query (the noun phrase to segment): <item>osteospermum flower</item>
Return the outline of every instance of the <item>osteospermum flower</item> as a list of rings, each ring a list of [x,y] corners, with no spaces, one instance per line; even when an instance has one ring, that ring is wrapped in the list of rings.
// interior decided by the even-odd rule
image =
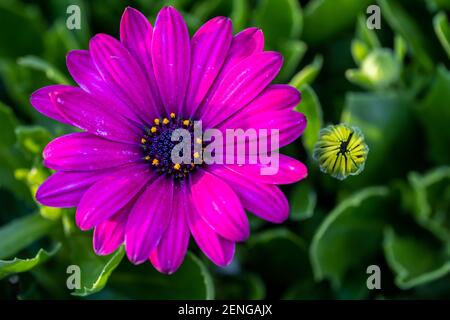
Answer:
[[[32,94],[31,103],[35,108],[48,117],[79,128],[84,131],[61,136],[48,144],[43,153],[45,166],[57,171],[37,190],[36,199],[45,206],[76,207],[76,224],[83,230],[94,229],[93,244],[95,252],[100,255],[110,254],[123,244],[130,261],[136,264],[149,260],[161,272],[172,273],[179,267],[185,255],[191,234],[204,254],[218,266],[227,266],[233,258],[236,242],[246,240],[249,235],[249,221],[244,209],[270,222],[281,223],[288,217],[289,208],[287,199],[276,185],[296,182],[306,176],[307,170],[300,161],[281,155],[278,174],[261,176],[262,163],[238,165],[181,164],[171,162],[170,151],[174,146],[170,136],[178,127],[192,131],[193,120],[201,120],[204,128],[216,128],[224,132],[228,128],[280,129],[279,146],[285,146],[300,136],[306,125],[305,116],[293,110],[300,100],[299,91],[287,85],[270,85],[283,64],[280,53],[263,51],[263,33],[259,29],[249,28],[233,36],[231,20],[223,17],[214,18],[203,25],[190,39],[183,17],[172,6],[160,10],[153,28],[141,12],[131,8],[125,9],[120,26],[120,41],[101,33],[91,39],[88,51],[71,51],[67,57],[67,67],[78,86],[56,85],[43,88]]]
[[[345,124],[331,125],[321,130],[319,134],[319,137],[314,149],[313,157],[319,164],[321,171],[329,174],[333,177],[342,180],[346,178],[350,175],[357,175],[363,171],[369,150],[362,133],[359,128],[353,126],[349,126]]]

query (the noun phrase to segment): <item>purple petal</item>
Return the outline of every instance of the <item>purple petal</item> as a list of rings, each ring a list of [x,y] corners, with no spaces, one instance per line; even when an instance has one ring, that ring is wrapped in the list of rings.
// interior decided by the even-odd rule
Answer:
[[[220,70],[228,53],[232,38],[232,24],[230,19],[223,17],[216,17],[207,22],[196,32],[191,41],[192,53],[191,74],[185,104],[185,113],[192,115],[207,93]]]
[[[233,38],[229,52],[224,66],[223,73],[227,72],[226,68],[230,67],[232,68],[233,66],[254,54],[258,53],[263,51],[264,47],[264,36],[262,30],[255,28],[249,28],[244,30],[239,33]]]
[[[189,207],[189,213],[188,217],[189,225],[192,235],[196,242],[205,255],[214,263],[219,266],[224,267],[230,264],[233,258],[235,251],[235,243],[224,238],[219,235],[204,221],[196,211],[194,206],[192,203]]]
[[[70,73],[73,78],[83,90],[93,94],[97,92],[102,92],[108,90],[108,86],[101,76],[93,63],[90,55],[88,51],[84,50],[73,50],[68,53],[66,59],[66,64],[68,69]]]
[[[124,104],[101,76],[93,62],[88,51],[82,50],[75,50],[68,53],[66,61],[68,69],[74,79],[84,91],[90,93],[105,105],[112,109],[111,112],[117,113],[137,123],[141,123],[142,121],[136,111]]]
[[[152,45],[152,61],[156,80],[158,84],[161,97],[167,113],[174,112],[181,113],[182,107],[186,91],[188,85],[190,65],[190,45],[188,29],[181,15],[173,7],[165,7],[159,13],[156,19],[154,30]]]
[[[92,59],[100,74],[113,90],[118,97],[128,105],[133,108],[138,115],[149,124],[158,114],[158,106],[150,92],[150,86],[144,73],[138,63],[126,48],[117,40],[109,35],[99,34],[92,38],[89,46]]]
[[[288,111],[292,110],[300,103],[301,97],[300,92],[295,88],[288,85],[280,84],[274,84],[269,86],[251,102],[246,106],[240,112],[224,121],[218,128],[221,129],[232,128],[236,128],[240,126],[242,120],[253,114],[271,111]]]
[[[260,163],[256,164],[246,164],[242,165],[234,164],[226,165],[226,167],[237,174],[239,174],[244,177],[248,177],[255,182],[265,184],[289,184],[294,183],[306,178],[308,171],[307,167],[301,162],[295,159],[282,154],[279,154],[279,162],[278,173],[271,175],[267,175],[261,174],[261,170],[270,166],[269,164],[264,164]]]
[[[69,91],[67,90],[51,94],[53,100],[57,105],[58,110],[72,123],[78,127],[84,130],[109,140],[134,144],[139,143],[141,136],[140,129],[128,120],[106,108],[103,104],[92,97],[92,96],[80,89],[74,88]]]
[[[122,16],[120,27],[120,38],[122,43],[129,51],[137,61],[144,68],[150,86],[149,88],[152,96],[157,106],[161,106],[161,102],[152,64],[151,51],[151,47],[153,32],[153,28],[145,16],[140,12],[134,8],[128,7],[125,10]]]
[[[251,129],[258,130],[263,129],[267,129],[269,140],[273,129],[279,131],[279,147],[285,146],[299,137],[303,132],[306,126],[306,118],[302,113],[292,110],[300,101],[300,94],[295,88],[285,85],[271,85],[244,108],[235,115],[226,120],[218,128],[223,131],[227,129],[240,128],[244,130]]]
[[[130,211],[135,202],[131,201],[128,205],[121,209],[110,218],[102,222],[95,226],[93,238],[93,243],[94,251],[99,255],[108,255],[114,252],[119,246],[123,244],[124,240],[125,228],[127,219]]]
[[[208,169],[210,172],[227,182],[231,186],[238,196],[243,206],[249,211],[261,218],[270,222],[277,223],[283,222],[288,218],[289,212],[289,205],[286,197],[277,186],[265,184],[257,183],[249,177],[238,174],[228,169],[224,166],[217,166]]]
[[[142,159],[142,153],[139,145],[124,144],[103,139],[89,133],[73,133],[55,139],[47,145],[43,152],[44,164],[47,167],[56,170],[96,170],[114,167],[138,161]]]
[[[264,38],[263,33],[260,29],[254,28],[249,28],[242,31],[233,37],[230,48],[225,61],[210,90],[196,113],[199,119],[206,109],[212,97],[218,89],[220,83],[225,75],[234,67],[242,61],[255,54],[263,51],[264,45]]]
[[[48,117],[63,123],[71,124],[60,112],[56,107],[51,98],[51,94],[55,92],[62,92],[68,89],[73,89],[74,87],[66,85],[51,85],[39,89],[32,93],[30,100],[30,102],[35,109],[44,115]]]
[[[187,195],[187,191],[184,187],[176,186],[175,189],[170,222],[156,249],[150,254],[150,261],[157,270],[163,273],[172,274],[178,269],[185,257],[188,246],[190,234],[187,219],[188,210],[187,209],[189,205]]]
[[[199,215],[210,225],[212,229],[225,238],[232,241],[243,241],[247,239],[249,235],[249,221],[237,196],[231,188],[224,181],[205,171],[196,173],[191,184],[191,189],[192,201]]]
[[[81,230],[87,230],[106,220],[129,203],[140,191],[153,175],[147,165],[136,165],[126,174],[114,176],[107,176],[93,185],[83,196],[78,206],[76,214],[76,221]]]
[[[169,179],[163,175],[158,178],[141,194],[131,212],[126,225],[125,243],[127,256],[132,263],[139,264],[145,262],[150,256],[151,252],[156,248],[168,226],[171,218],[173,199],[173,192],[174,184],[173,179]]]
[[[233,68],[226,74],[209,102],[208,106],[205,106],[205,112],[202,117],[203,122],[205,127],[213,127],[232,115],[241,109],[258,95],[273,80],[280,70],[282,63],[282,58],[280,54],[275,52],[264,52],[253,55],[241,62]]]
[[[49,177],[39,188],[36,194],[36,198],[38,202],[45,206],[65,208],[66,207],[76,207],[84,194],[92,185],[102,178],[102,174],[96,171],[90,172],[58,172]]]

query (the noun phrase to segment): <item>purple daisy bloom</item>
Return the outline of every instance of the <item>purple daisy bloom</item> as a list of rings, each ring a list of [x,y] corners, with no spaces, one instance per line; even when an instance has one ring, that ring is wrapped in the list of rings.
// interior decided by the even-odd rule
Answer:
[[[224,132],[230,128],[279,129],[279,147],[289,144],[300,136],[307,124],[304,115],[293,110],[300,100],[300,92],[287,85],[269,85],[281,68],[282,58],[279,53],[263,51],[263,33],[258,28],[249,28],[233,36],[230,18],[216,17],[205,23],[191,39],[182,16],[173,7],[165,7],[158,13],[154,28],[140,11],[130,8],[125,9],[120,26],[120,41],[108,35],[98,34],[91,39],[88,51],[78,50],[70,52],[67,57],[67,68],[79,86],[55,85],[42,88],[32,94],[31,103],[39,112],[58,121],[80,128],[83,132],[72,133],[58,138],[49,143],[43,153],[45,166],[56,171],[37,191],[36,198],[43,205],[57,207],[76,207],[76,223],[82,231],[94,228],[93,247],[98,255],[109,255],[124,243],[129,261],[138,264],[150,260],[156,269],[165,273],[174,273],[183,261],[191,234],[199,247],[211,261],[220,266],[226,266],[232,261],[236,243],[247,239],[249,235],[249,222],[244,208],[258,217],[274,223],[281,223],[287,219],[289,211],[288,201],[277,185],[293,183],[306,177],[307,169],[301,162],[280,154],[278,172],[274,175],[262,175],[260,170],[266,164],[178,164],[171,161],[170,152],[174,144],[170,137],[175,129],[182,128],[192,131],[193,120],[201,120],[204,128],[216,128]]]

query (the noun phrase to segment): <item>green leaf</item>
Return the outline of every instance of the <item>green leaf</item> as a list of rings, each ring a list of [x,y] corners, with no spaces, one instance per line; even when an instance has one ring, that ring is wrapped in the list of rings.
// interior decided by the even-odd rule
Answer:
[[[441,12],[435,16],[433,20],[433,24],[435,32],[437,36],[448,56],[450,59],[450,27],[446,14],[443,12]]]
[[[0,56],[12,58],[26,54],[38,54],[42,49],[41,35],[45,32],[44,27],[39,11],[33,6],[27,5],[21,2],[15,1],[0,1],[0,43],[3,43],[0,47]]]
[[[402,62],[404,59],[406,55],[407,49],[407,44],[405,40],[402,36],[398,35],[396,35],[394,41],[394,49],[396,57],[399,62]]]
[[[234,274],[222,276],[217,275],[214,280],[216,284],[217,300],[222,300],[226,299],[230,300],[260,300],[265,298],[265,287],[264,283],[260,277],[252,273],[245,273],[241,274]]]
[[[304,279],[311,275],[311,269],[308,261],[307,246],[303,239],[286,229],[278,228],[280,229],[272,229],[259,234],[250,239],[247,246],[246,251],[245,263],[251,272],[259,274],[268,287],[277,288],[274,290],[282,290],[287,286],[298,280]]]
[[[314,146],[318,138],[319,132],[322,127],[323,123],[322,109],[318,98],[316,94],[312,88],[307,85],[303,85],[305,86],[297,87],[300,91],[302,95],[302,100],[298,106],[294,109],[306,115],[307,121],[307,126],[302,136],[302,142],[311,157],[313,152]]]
[[[21,198],[27,198],[28,195],[26,186],[15,179],[14,172],[17,168],[24,164],[24,160],[22,156],[15,146],[16,142],[16,138],[14,131],[18,123],[11,109],[7,106],[0,102],[0,127],[2,136],[0,140],[0,188],[5,188],[12,191]]]
[[[215,1],[198,1],[193,5],[191,9],[184,14],[183,15],[187,23],[188,27],[192,34],[207,20],[224,12],[227,12],[226,16],[229,16],[229,13],[232,9],[232,1],[224,0],[219,0]],[[166,3],[162,2],[156,9],[156,12],[158,12],[162,6],[166,5]]]
[[[350,81],[370,89],[385,89],[390,86],[397,84],[401,73],[401,63],[390,49],[382,48],[373,49],[369,54],[367,54],[362,62],[359,70],[348,70],[346,74],[347,79]]]
[[[249,5],[247,0],[233,0],[233,5],[231,15],[231,19],[233,23],[233,29],[238,32],[244,29],[247,25],[247,20],[249,16]]]
[[[33,214],[15,220],[6,225],[0,226],[0,259],[9,258],[35,241],[46,235],[55,224],[51,221],[43,218],[37,214]]]
[[[290,195],[291,210],[290,219],[295,221],[304,220],[310,218],[314,213],[315,208],[317,200],[317,196],[315,190],[313,189],[308,181],[302,181],[297,183]]]
[[[305,278],[290,287],[283,295],[281,299],[284,300],[314,300],[325,299],[329,300],[333,298],[330,290],[327,286],[322,283],[318,283],[313,280],[315,279],[309,278]]]
[[[15,258],[12,260],[0,260],[0,280],[10,275],[18,273],[26,272],[41,264],[45,263],[49,258],[56,254],[62,245],[58,244],[51,250],[47,251],[40,249],[34,258],[25,259]]]
[[[379,48],[382,46],[381,45],[376,33],[376,29],[369,29],[367,26],[366,19],[367,19],[364,15],[360,14],[357,19],[357,34],[358,38],[362,41],[371,49]]]
[[[450,272],[450,257],[440,248],[426,240],[422,239],[418,239],[417,235],[403,236],[399,236],[391,229],[386,229],[383,246],[387,262],[391,269],[395,272],[396,276],[395,281],[397,286],[403,289],[409,289],[416,286],[422,285],[442,277]]]
[[[386,208],[386,200],[388,193],[388,189],[384,187],[371,187],[356,193],[342,201],[326,218],[322,223],[313,238],[310,250],[310,257],[315,277],[318,281],[327,278],[332,282],[333,287],[338,288],[343,284],[343,279],[352,271],[353,275],[365,273],[368,265],[373,261],[381,247],[382,234],[390,213]]]
[[[312,83],[319,73],[322,67],[323,61],[323,60],[322,56],[318,55],[314,58],[314,61],[309,65],[305,67],[294,76],[290,82],[290,86],[291,85],[298,88],[299,87],[303,85],[310,84]]]
[[[26,151],[31,153],[35,155],[40,155],[45,146],[49,143],[52,138],[51,133],[45,128],[41,126],[18,126],[15,130],[16,135],[19,143],[22,148]]]
[[[70,84],[70,82],[65,76],[65,75],[58,70],[52,65],[46,61],[38,57],[29,55],[31,56],[20,57],[17,61],[18,65],[41,71],[45,74],[48,79],[54,82],[61,84]]]
[[[103,289],[112,273],[120,263],[125,253],[123,247],[120,248],[113,253],[107,256],[100,256],[96,255],[92,247],[92,242],[91,237],[81,234],[72,234],[69,240],[69,249],[71,253],[71,260],[72,264],[79,266],[81,273],[81,288],[74,291],[71,295],[80,296],[87,296],[97,292]]]
[[[282,40],[295,39],[299,38],[302,30],[303,20],[302,10],[297,0],[260,0],[257,8],[254,14],[255,20],[255,25],[262,29],[266,40],[269,45],[273,46]]]
[[[172,299],[202,299],[214,300],[214,284],[209,272],[202,262],[192,253],[188,253],[182,265],[178,271],[170,276],[162,274],[155,270],[149,262],[138,266],[131,265],[130,263],[123,263],[114,273],[105,289],[92,297],[95,299],[155,299],[159,300]]]
[[[76,36],[81,31],[85,30],[82,25],[81,30],[69,30],[66,25],[67,14],[65,13],[68,6],[67,4],[62,10],[66,17],[63,19],[55,21],[51,28],[43,35],[43,38],[45,46],[45,51],[41,58],[47,61],[51,61],[54,69],[59,70],[67,70],[66,61],[66,56],[69,51],[86,48],[88,45],[88,41],[84,41],[85,45],[80,45]],[[86,20],[82,18],[82,22]]]
[[[425,129],[427,150],[430,159],[436,163],[444,165],[450,163],[450,152],[448,152],[448,147],[450,144],[450,130],[448,130],[448,125],[450,122],[450,109],[444,101],[450,101],[450,72],[443,66],[439,66],[435,78],[431,87],[426,95],[424,100],[418,107],[418,117]]]
[[[349,27],[353,25],[356,18],[361,12],[365,12],[366,7],[373,1],[367,0],[354,1],[352,0],[314,0],[309,2],[305,8],[304,19],[304,39],[307,43],[312,45],[324,42]]]
[[[445,9],[450,10],[450,1],[448,0],[427,0],[427,6],[429,10],[434,12],[440,10]]]
[[[433,68],[433,62],[424,48],[428,48],[425,37],[423,35],[418,25],[398,3],[394,1],[378,0],[383,16],[387,21],[393,30],[401,35],[406,41],[409,44],[413,54],[426,71],[431,71]]]
[[[15,170],[15,176],[17,180],[25,182],[29,189],[30,195],[34,198],[37,191],[41,184],[49,177],[49,173],[48,169],[44,168],[41,163],[41,160],[36,160],[39,158],[36,158],[35,163],[30,169],[19,169]],[[38,204],[40,213],[44,218],[52,220],[58,220],[60,217],[63,209],[54,207],[50,207],[42,206]]]
[[[345,107],[342,113],[342,122],[360,128],[370,149],[364,171],[359,175],[346,180],[343,184],[352,189],[357,189],[372,184],[372,185],[384,183],[390,179],[403,176],[417,165],[418,159],[410,157],[414,154],[420,154],[423,150],[416,144],[407,143],[407,141],[416,141],[418,130],[416,126],[414,115],[414,103],[409,94],[400,92],[385,91],[374,93],[347,93]],[[391,157],[395,154],[395,161]]]
[[[303,57],[307,49],[307,47],[305,43],[301,41],[295,40],[291,40],[280,43],[278,48],[274,48],[281,52],[284,58],[283,66],[279,74],[276,79],[276,80],[280,79],[283,80],[291,76],[296,69],[299,63]]]
[[[450,243],[450,167],[438,167],[423,175],[413,172],[408,175],[410,190],[406,189],[406,196],[404,194],[405,204],[414,215],[419,224],[433,233],[438,238],[445,242]]]
[[[352,56],[356,64],[359,65],[361,64],[370,52],[370,49],[368,45],[364,42],[358,39],[354,39],[356,40],[353,40],[351,46],[351,50]],[[350,77],[346,74],[347,78],[349,78]],[[349,81],[353,82],[350,78]]]
[[[40,123],[48,123],[54,120],[48,120],[36,110],[30,106],[29,97],[31,92],[32,92],[38,88],[48,84],[48,81],[43,73],[18,65],[16,60],[6,59],[0,55],[0,77],[2,77],[2,82],[8,95],[15,104],[15,109],[19,113]]]
[[[363,72],[359,70],[355,69],[350,69],[346,71],[345,75],[348,81],[354,84],[358,85],[362,87],[370,90],[375,89],[375,88],[370,78]]]
[[[0,101],[0,126],[2,129],[2,137],[0,140],[0,148],[10,148],[15,143],[16,139],[14,133],[15,128],[17,125],[17,121],[11,109],[2,103]]]

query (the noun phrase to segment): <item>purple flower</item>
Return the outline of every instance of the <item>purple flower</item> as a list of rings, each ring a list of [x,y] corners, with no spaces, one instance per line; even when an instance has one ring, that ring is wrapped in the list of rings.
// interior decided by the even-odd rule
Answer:
[[[287,219],[289,211],[288,201],[277,185],[293,183],[306,177],[307,169],[301,162],[283,155],[279,159],[279,171],[274,175],[263,175],[260,170],[267,164],[179,164],[171,162],[170,153],[174,145],[170,137],[175,129],[183,128],[192,133],[194,120],[201,120],[204,129],[216,128],[224,132],[230,128],[279,129],[279,147],[285,146],[299,137],[307,124],[304,115],[293,110],[300,100],[300,92],[287,85],[269,85],[281,68],[282,58],[279,53],[263,51],[263,33],[258,28],[249,28],[233,36],[231,19],[218,16],[204,24],[191,39],[182,16],[172,6],[160,10],[153,28],[140,11],[130,8],[125,9],[120,26],[120,41],[101,33],[91,39],[88,51],[71,51],[67,57],[67,65],[70,73],[79,86],[55,85],[42,88],[32,94],[31,103],[41,113],[56,120],[79,128],[84,131],[62,136],[49,143],[43,153],[45,166],[56,171],[39,189],[35,197],[42,205],[57,207],[76,207],[76,224],[83,230],[94,229],[94,251],[100,255],[110,254],[123,244],[130,261],[137,264],[150,260],[159,272],[172,273],[182,264],[191,234],[197,244],[209,259],[219,266],[226,266],[232,261],[236,243],[249,237],[249,222],[244,208],[258,217],[274,223],[281,223]]]

